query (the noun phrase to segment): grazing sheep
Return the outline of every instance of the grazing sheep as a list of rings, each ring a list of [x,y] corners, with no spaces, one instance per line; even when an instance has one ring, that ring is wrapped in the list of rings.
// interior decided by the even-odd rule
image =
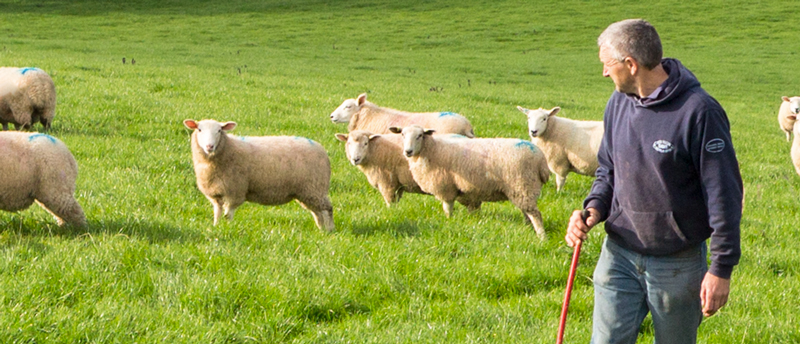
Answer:
[[[797,115],[800,114],[800,97],[790,97],[782,96],[782,103],[779,110],[778,119],[779,124],[781,128],[786,134],[787,141],[791,141],[791,137],[794,126],[796,120],[791,118],[796,118]]]
[[[541,109],[531,110],[518,106],[519,110],[527,115],[529,132],[532,142],[543,151],[547,159],[548,167],[556,176],[557,191],[561,191],[566,180],[567,174],[571,172],[589,176],[594,176],[598,166],[597,154],[602,140],[604,130],[602,121],[578,121],[554,116],[560,111],[560,107],[556,107],[550,110]]]
[[[488,138],[474,139],[455,139],[432,135],[434,131],[415,125],[400,129],[393,126],[390,130],[403,136],[404,150],[412,175],[423,191],[433,194],[438,200],[442,201],[445,214],[450,217],[455,199],[465,205],[470,212],[478,210],[483,202],[488,202],[509,200],[524,213],[526,219],[531,222],[538,236],[544,240],[545,233],[541,214],[537,207],[537,201],[542,185],[550,178],[544,154],[532,142],[516,139]]]
[[[448,112],[413,113],[380,107],[366,100],[367,93],[359,95],[357,99],[346,99],[330,116],[331,121],[335,123],[344,123],[349,122],[348,131],[365,130],[380,134],[389,133],[388,128],[393,126],[400,127],[416,124],[424,127],[433,129],[440,133],[452,133],[462,135],[470,138],[475,137],[471,123],[464,117],[456,113]]]
[[[395,134],[374,134],[368,131],[356,130],[346,134],[335,134],[337,139],[346,143],[346,154],[350,163],[357,167],[367,178],[370,184],[375,188],[379,190],[386,203],[387,207],[400,200],[404,192],[424,194],[413,178],[409,169],[407,161],[403,155],[403,140],[401,135]]]
[[[246,201],[267,205],[276,205],[283,204],[295,199],[306,209],[311,211],[318,228],[330,231],[334,231],[333,210],[328,194],[330,182],[330,163],[326,152],[322,146],[310,139],[286,136],[240,137],[226,134],[237,126],[235,122],[222,123],[212,120],[195,121],[187,118],[183,124],[188,128],[193,130],[191,137],[192,156],[198,187],[213,205],[214,211],[214,226],[218,223],[220,217],[223,213],[228,220],[232,220],[237,207]]]
[[[794,139],[792,144],[791,153],[792,160],[796,171],[799,176],[800,174],[800,121],[797,121],[797,115],[790,115],[791,119],[795,121],[794,128],[793,126],[794,134]]]
[[[54,216],[59,226],[67,224],[83,227],[87,224],[83,210],[74,197],[78,166],[72,154],[63,142],[51,136],[44,134],[10,131],[0,133],[0,183],[0,209],[7,211],[16,211],[26,209],[35,201]]]
[[[16,129],[29,129],[35,122],[40,122],[45,130],[49,129],[55,116],[56,96],[54,83],[48,74],[38,68],[23,68],[1,67],[0,72],[0,120],[3,130],[8,130],[8,123],[13,123]]]

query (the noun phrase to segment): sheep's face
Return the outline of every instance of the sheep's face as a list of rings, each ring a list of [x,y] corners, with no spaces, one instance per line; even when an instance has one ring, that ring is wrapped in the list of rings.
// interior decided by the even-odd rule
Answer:
[[[221,137],[228,131],[233,130],[236,126],[236,122],[228,122],[222,123],[212,120],[204,120],[197,122],[190,120],[186,120],[184,123],[186,127],[194,130],[196,137],[198,146],[202,149],[205,154],[209,156],[213,155],[219,147]]]
[[[800,114],[800,97],[794,97],[790,98],[790,109],[792,113],[792,114],[796,115]]]
[[[337,123],[345,123],[349,122],[353,115],[360,110],[360,106],[356,99],[347,99],[334,111],[331,113],[330,118],[332,122]]]
[[[403,152],[406,157],[418,156],[423,147],[424,140],[424,136],[433,134],[435,130],[429,129],[427,130],[417,125],[412,125],[401,129],[396,127],[391,127],[389,130],[394,133],[400,133],[403,138]]]
[[[380,136],[362,131],[354,131],[347,137],[346,146],[346,154],[351,164],[355,166],[360,164],[365,161],[369,153],[370,147],[370,142]]]
[[[546,131],[549,118],[559,112],[561,108],[557,107],[550,110],[546,110],[542,108],[534,110],[527,109],[519,106],[518,107],[519,110],[527,115],[528,121],[528,125],[529,135],[533,138],[540,136]]]

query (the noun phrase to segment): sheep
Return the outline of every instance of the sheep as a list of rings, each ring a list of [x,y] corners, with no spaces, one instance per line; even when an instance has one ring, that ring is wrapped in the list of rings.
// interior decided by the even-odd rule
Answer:
[[[405,192],[425,194],[414,180],[409,169],[407,161],[403,155],[403,147],[402,136],[397,134],[374,134],[368,131],[356,130],[346,134],[336,133],[335,138],[346,143],[346,154],[350,163],[358,168],[365,175],[372,186],[380,191],[388,208],[399,200]]]
[[[796,118],[797,115],[800,114],[800,97],[790,97],[782,96],[782,103],[779,110],[778,117],[778,121],[781,129],[785,132],[787,141],[791,141],[791,137],[795,121],[795,120],[790,118]]]
[[[549,110],[542,109],[532,110],[517,106],[518,110],[526,114],[528,118],[528,124],[529,134],[533,143],[543,151],[547,159],[548,168],[556,175],[557,191],[561,191],[565,183],[569,172],[590,176],[594,176],[596,171],[599,166],[597,157],[604,130],[602,121],[577,121],[555,116],[560,110],[560,106]]]
[[[793,127],[794,135],[794,139],[792,143],[791,154],[792,159],[794,167],[798,175],[800,175],[800,121],[797,121],[797,116],[799,116],[795,114],[787,116],[791,118],[790,119],[796,121]]]
[[[330,116],[331,121],[335,123],[345,123],[349,122],[348,131],[365,130],[378,134],[388,134],[388,128],[392,126],[400,127],[415,124],[436,130],[440,133],[450,133],[459,134],[471,138],[475,137],[471,123],[464,116],[451,112],[411,113],[388,108],[380,107],[366,100],[367,93],[359,95],[356,99],[346,99]]]
[[[236,122],[226,122],[222,123],[212,120],[195,121],[187,118],[183,124],[193,131],[191,137],[191,148],[197,186],[213,205],[214,213],[214,225],[218,224],[221,214],[228,220],[233,220],[235,209],[246,201],[267,205],[279,205],[295,200],[312,213],[317,227],[331,232],[335,229],[332,204],[328,196],[330,181],[330,162],[325,149],[318,143],[306,138],[286,136],[238,137],[226,133],[236,127]]]
[[[37,122],[41,123],[45,131],[49,130],[55,115],[56,93],[53,81],[47,73],[37,68],[24,68],[2,67],[0,71],[0,120],[3,130],[8,130],[8,124],[12,122],[17,130],[22,129],[27,130]]]
[[[527,221],[531,222],[538,236],[543,240],[546,236],[541,214],[537,207],[537,202],[542,186],[550,178],[544,154],[532,143],[526,140],[495,138],[455,139],[447,137],[436,137],[433,129],[424,129],[416,124],[403,128],[392,127],[389,131],[402,134],[404,151],[412,176],[422,190],[433,195],[442,202],[446,217],[451,216],[455,199],[465,205],[470,212],[479,210],[482,202],[489,202],[509,200],[523,212]]]
[[[35,133],[8,131],[0,133],[0,183],[0,209],[7,211],[17,211],[27,209],[34,201],[54,216],[59,226],[70,225],[81,227],[86,225],[85,214],[74,196],[78,168],[76,160],[63,142],[50,135]]]

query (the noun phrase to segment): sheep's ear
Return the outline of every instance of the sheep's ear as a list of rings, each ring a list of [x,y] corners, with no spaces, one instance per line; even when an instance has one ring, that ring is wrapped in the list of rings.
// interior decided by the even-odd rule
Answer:
[[[402,128],[396,127],[389,127],[388,129],[391,133],[395,133],[397,134],[402,132]]]
[[[379,134],[373,134],[371,135],[367,138],[371,141],[377,138],[381,137],[381,135]]]
[[[525,113],[527,115],[529,110],[523,107],[519,106],[517,106],[517,109],[523,113]]]
[[[367,97],[367,93],[363,93],[358,96],[357,101],[358,106],[361,106],[365,102]]]
[[[558,113],[561,109],[560,107],[555,107],[549,111],[549,115],[547,116],[552,116]]]
[[[348,135],[346,134],[336,133],[335,136],[339,141],[346,142],[348,139]]]
[[[788,102],[790,101],[789,97],[785,96],[782,96],[781,98],[784,102]]]
[[[183,121],[183,123],[188,129],[192,129],[193,130],[197,129],[197,123],[195,120],[189,119],[187,119]]]
[[[222,124],[222,130],[227,132],[233,130],[237,125],[237,123],[235,122],[227,122]]]
[[[433,129],[426,129],[425,131],[424,129],[424,134],[427,135],[431,135],[436,131]]]

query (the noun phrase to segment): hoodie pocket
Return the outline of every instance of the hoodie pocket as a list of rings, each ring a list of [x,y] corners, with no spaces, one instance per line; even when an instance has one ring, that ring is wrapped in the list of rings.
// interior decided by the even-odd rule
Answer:
[[[646,212],[626,211],[629,217],[638,237],[646,249],[662,249],[677,246],[681,246],[688,241],[679,228],[675,220],[672,212]]]

